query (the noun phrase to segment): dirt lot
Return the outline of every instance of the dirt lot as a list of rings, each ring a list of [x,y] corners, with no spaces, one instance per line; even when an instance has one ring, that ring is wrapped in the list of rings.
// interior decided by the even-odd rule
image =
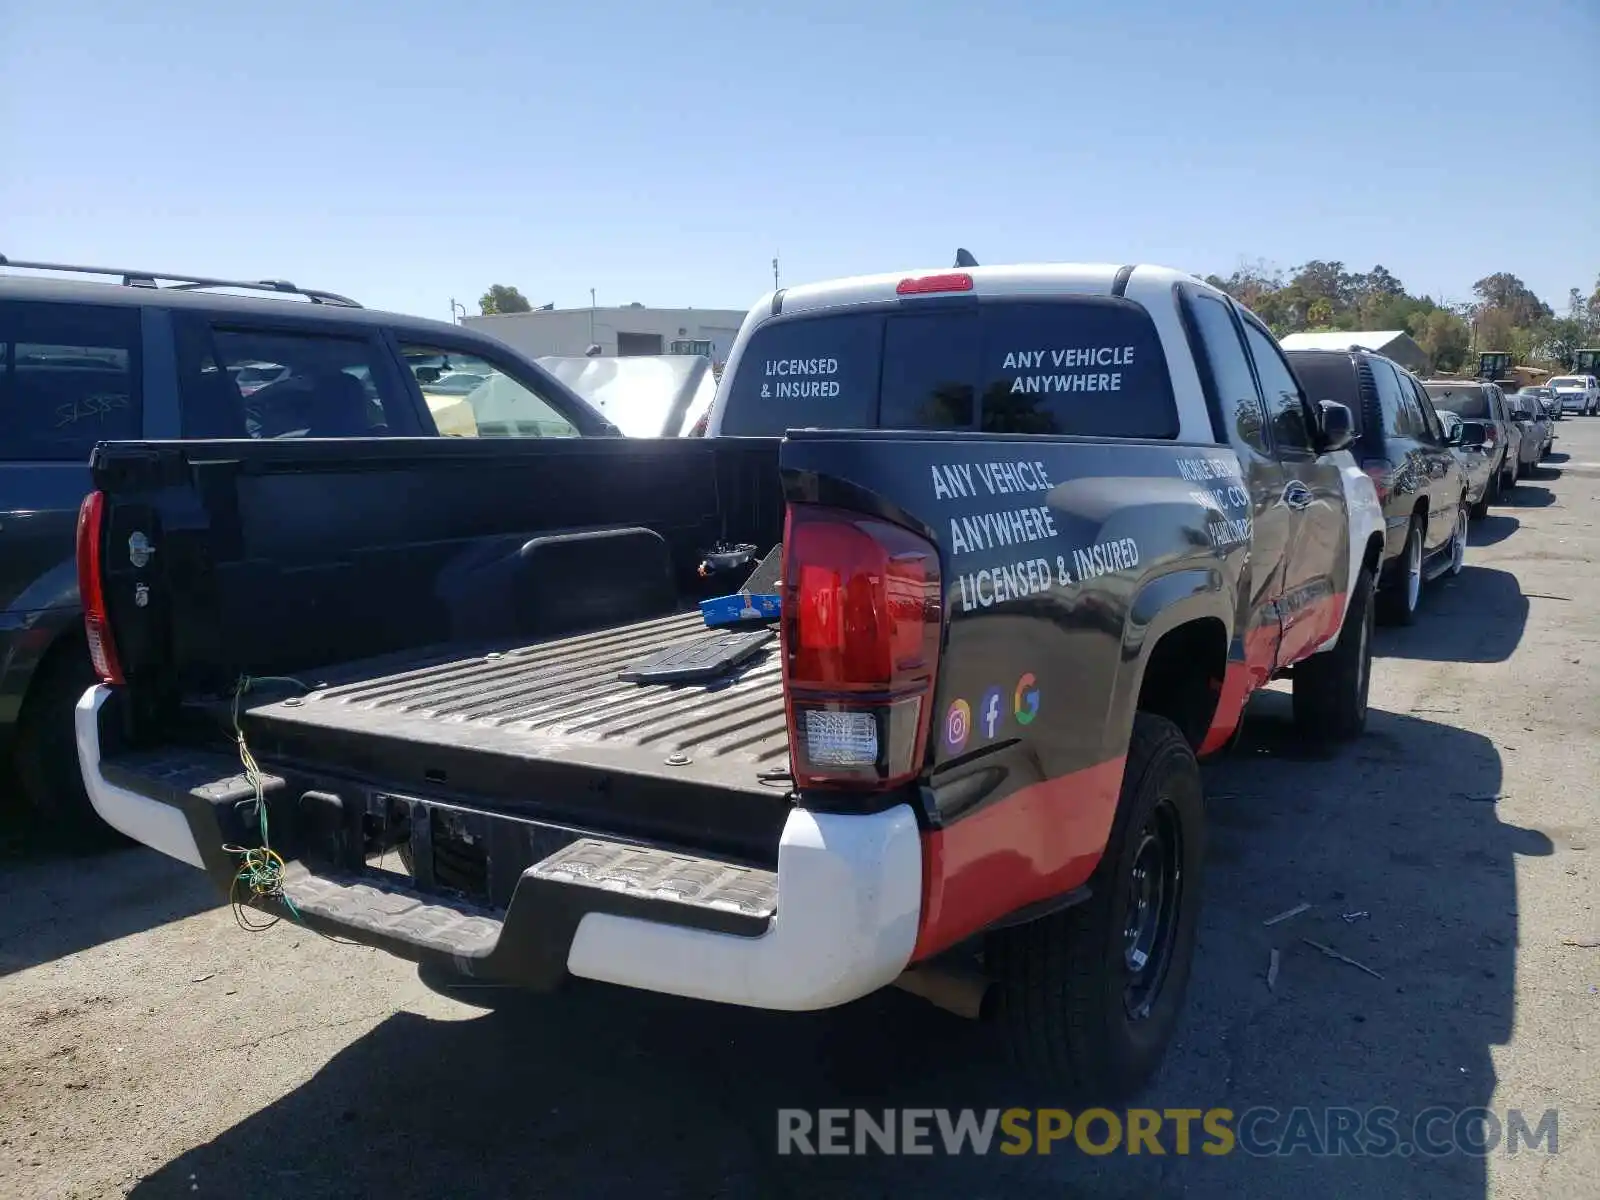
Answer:
[[[833,1013],[795,1017],[714,1008],[593,987],[486,1012],[433,995],[403,963],[282,925],[261,936],[242,933],[195,872],[139,849],[88,859],[50,858],[15,837],[0,869],[0,1194],[7,1196],[229,1196],[788,1195],[1340,1197],[1593,1195],[1600,1169],[1600,923],[1596,914],[1600,690],[1600,420],[1566,419],[1552,464],[1476,529],[1466,572],[1429,589],[1417,628],[1382,632],[1366,739],[1328,760],[1307,758],[1288,736],[1286,696],[1269,693],[1253,706],[1245,747],[1207,772],[1213,826],[1205,918],[1185,1025],[1148,1103],[1157,1108],[1391,1106],[1407,1119],[1434,1105],[1559,1113],[1559,1150],[1427,1157],[1086,1156],[1063,1142],[1050,1157],[777,1158],[778,1108],[1047,1105],[1008,1079],[984,1030],[894,992]],[[1379,979],[1305,944],[1317,940],[1379,973]],[[1262,921],[1303,901],[1311,910],[1269,928]],[[1263,981],[1272,948],[1282,955],[1275,991]]]

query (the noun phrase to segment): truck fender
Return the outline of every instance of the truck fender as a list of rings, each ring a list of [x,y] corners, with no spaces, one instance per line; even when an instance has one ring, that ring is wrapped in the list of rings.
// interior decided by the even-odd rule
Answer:
[[[1333,633],[1315,652],[1331,649],[1337,643],[1353,590],[1371,542],[1375,536],[1381,548],[1385,528],[1383,512],[1373,482],[1356,464],[1348,451],[1337,455],[1346,509],[1347,525],[1347,573],[1338,594],[1343,597]]]
[[[1217,565],[1183,567],[1143,582],[1130,604],[1123,639],[1121,662],[1108,719],[1108,734],[1120,749],[1126,746],[1154,650],[1165,636],[1185,626],[1214,623],[1221,652],[1215,682],[1219,686],[1226,667],[1226,650],[1233,636],[1236,604]],[[1191,722],[1180,718],[1185,714],[1161,711],[1192,736]],[[1214,707],[1212,681],[1208,676],[1205,697],[1198,702]],[[1211,720],[1208,712],[1202,726]]]

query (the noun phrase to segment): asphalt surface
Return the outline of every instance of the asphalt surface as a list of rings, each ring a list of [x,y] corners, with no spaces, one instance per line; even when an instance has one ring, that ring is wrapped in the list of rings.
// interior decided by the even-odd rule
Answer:
[[[1550,465],[1477,526],[1463,575],[1430,585],[1415,628],[1379,631],[1368,735],[1329,758],[1308,754],[1289,736],[1287,695],[1271,692],[1253,703],[1244,745],[1206,772],[1211,821],[1205,913],[1185,1020],[1159,1079],[1142,1103],[1158,1109],[1393,1107],[1401,1125],[1434,1106],[1521,1111],[1529,1127],[1556,1109],[1559,1145],[1475,1155],[1177,1155],[1087,1155],[1065,1140],[1048,1156],[778,1157],[779,1108],[999,1107],[1051,1104],[1010,1077],[987,1031],[896,991],[828,1014],[792,1016],[739,1011],[593,987],[483,1010],[426,991],[407,964],[283,925],[259,936],[241,932],[195,872],[138,848],[87,859],[51,856],[14,834],[0,867],[0,1196],[880,1196],[1515,1197],[1595,1195],[1600,1165],[1600,920],[1596,917],[1600,597],[1600,419],[1567,419]],[[1310,909],[1270,927],[1263,921],[1304,902]],[[1274,989],[1265,980],[1273,949],[1280,959]]]

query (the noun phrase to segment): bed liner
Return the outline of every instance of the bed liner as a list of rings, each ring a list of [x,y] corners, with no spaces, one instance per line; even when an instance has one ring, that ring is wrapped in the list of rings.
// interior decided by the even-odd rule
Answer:
[[[302,746],[313,744],[317,734],[337,731],[344,746],[368,740],[471,751],[742,791],[782,796],[789,786],[787,733],[777,639],[713,683],[643,684],[620,681],[618,671],[656,651],[711,636],[698,613],[691,612],[523,646],[434,652],[425,658],[371,660],[311,674],[317,685],[302,697],[286,697],[248,707],[244,716],[246,735]]]

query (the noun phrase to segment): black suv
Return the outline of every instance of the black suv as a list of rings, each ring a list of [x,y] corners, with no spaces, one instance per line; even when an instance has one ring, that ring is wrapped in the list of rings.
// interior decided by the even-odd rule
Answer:
[[[78,601],[73,529],[89,482],[89,452],[99,440],[372,436],[610,436],[618,432],[600,414],[532,361],[494,339],[449,324],[367,310],[343,297],[278,281],[228,281],[155,273],[8,261],[0,255],[0,756],[10,753],[26,798],[53,822],[93,837],[103,831],[81,788],[71,710],[93,678]]]
[[[1339,401],[1353,412],[1357,437],[1351,453],[1374,484],[1385,515],[1386,536],[1379,582],[1379,615],[1392,623],[1408,624],[1414,619],[1424,580],[1462,569],[1467,539],[1467,481],[1426,391],[1408,370],[1384,356],[1356,348],[1345,351],[1293,350],[1285,352],[1309,397]],[[1476,516],[1487,512],[1486,500],[1474,509]]]

